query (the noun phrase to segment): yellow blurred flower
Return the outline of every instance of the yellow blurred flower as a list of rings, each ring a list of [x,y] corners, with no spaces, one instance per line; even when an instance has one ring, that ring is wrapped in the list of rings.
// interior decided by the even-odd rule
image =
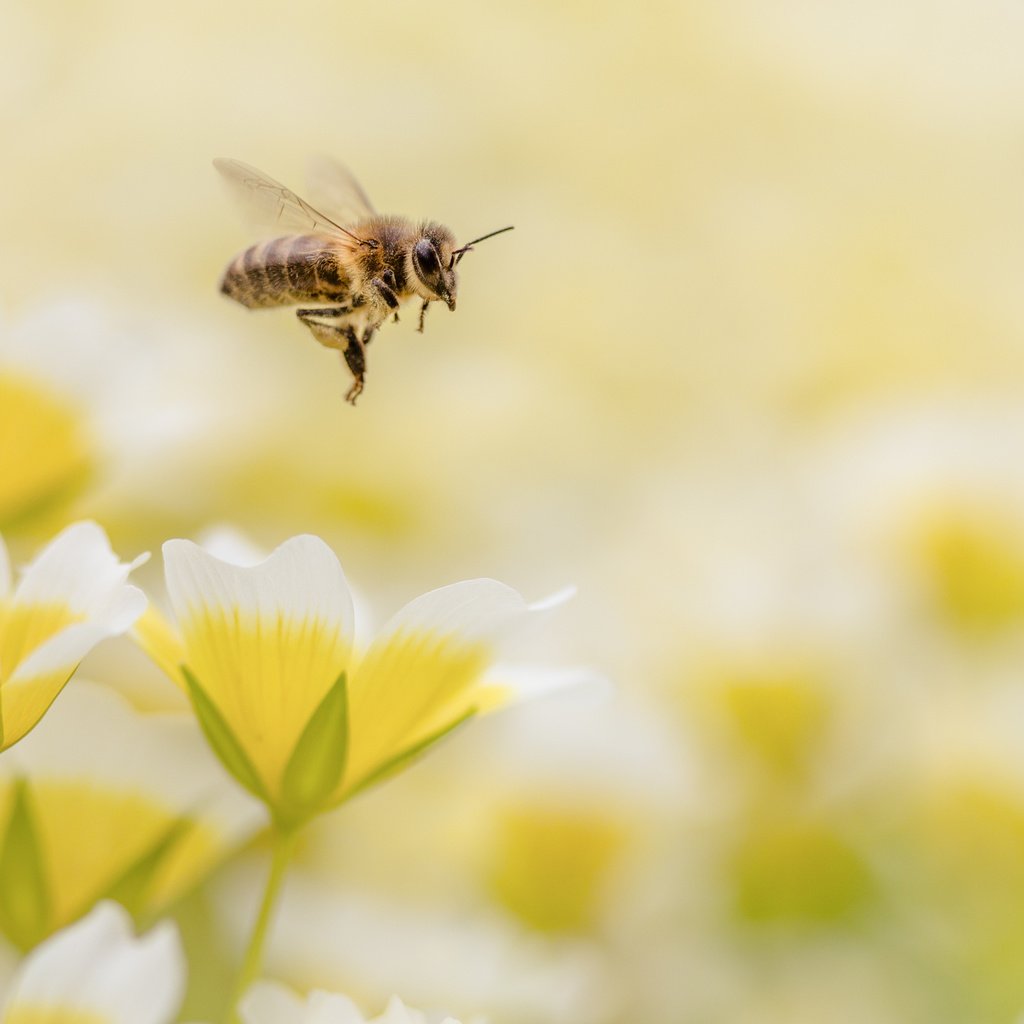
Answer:
[[[538,610],[512,589],[491,579],[470,580],[435,590],[413,601],[390,620],[361,657],[354,658],[354,616],[351,594],[336,556],[320,538],[304,535],[287,541],[259,566],[242,567],[219,560],[189,541],[175,540],[163,545],[168,592],[180,629],[180,637],[152,611],[136,631],[149,653],[188,691],[207,738],[234,777],[269,806],[280,824],[296,825],[396,771],[469,717],[501,706],[532,687],[526,682],[493,681],[487,674],[501,640]]]
[[[764,814],[747,823],[729,862],[729,870],[734,887],[735,907],[740,918],[753,924],[829,925],[849,922],[871,905],[877,893],[876,880],[866,858],[837,826],[825,820],[776,808],[773,815]]]
[[[996,637],[1011,629],[1019,630],[1024,622],[1024,533],[1016,516],[1008,510],[990,509],[967,509],[955,506],[933,510],[921,526],[917,545],[923,578],[937,611],[960,636],[966,639],[984,640]]]
[[[92,467],[90,442],[84,425],[74,409],[39,383],[22,376],[0,371],[0,529],[8,529],[15,524],[44,513],[74,494],[87,477]]]
[[[86,654],[102,639],[128,630],[147,604],[141,591],[125,583],[128,574],[142,559],[129,564],[119,562],[100,526],[84,521],[62,531],[23,572],[17,586],[13,588],[7,550],[0,539],[0,750],[10,747],[32,729],[53,702]]]
[[[612,813],[580,807],[570,808],[540,807],[524,803],[506,808],[499,819],[490,877],[491,887],[499,902],[531,927],[548,932],[584,931],[594,925],[612,866],[616,863],[629,839],[626,823],[615,818]]]
[[[99,899],[113,896],[138,915],[152,916],[192,887],[266,820],[261,808],[228,781],[209,754],[188,714],[140,714],[116,693],[89,681],[77,681],[31,735],[0,760],[0,932],[17,947],[25,950],[83,914]]]
[[[177,932],[171,923],[160,924],[143,937],[135,938],[129,916],[121,907],[109,902],[97,907],[88,917],[51,938],[25,958],[0,1006],[0,1021],[6,1024],[169,1024],[174,1020],[184,994],[186,965]]]
[[[805,781],[812,777],[815,760],[824,748],[835,710],[829,684],[827,667],[810,656],[788,655],[766,650],[761,660],[743,659],[720,663],[707,675],[706,696],[715,715],[725,727],[725,737],[734,755],[751,758],[760,777],[766,772],[788,782]]]

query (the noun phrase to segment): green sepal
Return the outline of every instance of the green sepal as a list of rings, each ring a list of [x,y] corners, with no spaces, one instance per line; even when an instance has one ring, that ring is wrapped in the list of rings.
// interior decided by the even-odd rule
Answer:
[[[471,707],[467,711],[450,723],[416,743],[380,765],[358,782],[345,796],[346,800],[378,783],[382,782],[410,766],[412,762],[452,733],[477,713],[477,707]]]
[[[24,951],[34,947],[50,931],[51,897],[45,869],[45,860],[27,781],[19,778],[15,780],[12,805],[0,848],[0,929],[15,946]]]
[[[307,723],[291,754],[282,778],[281,801],[276,815],[282,823],[298,823],[325,809],[342,780],[347,759],[349,735],[347,677],[344,670],[325,695]]]
[[[147,911],[151,888],[157,873],[171,850],[194,825],[189,818],[182,817],[172,822],[150,846],[104,888],[99,899],[111,899],[125,907],[134,917],[139,918]]]
[[[268,805],[271,801],[264,784],[248,756],[221,714],[187,666],[182,665],[181,670],[188,686],[192,705],[203,732],[215,754],[230,774],[248,791]]]

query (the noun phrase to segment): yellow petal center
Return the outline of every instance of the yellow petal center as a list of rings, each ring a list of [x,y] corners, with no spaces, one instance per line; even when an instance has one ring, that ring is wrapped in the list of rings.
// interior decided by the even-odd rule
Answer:
[[[75,490],[87,475],[91,464],[89,445],[80,417],[58,398],[32,382],[7,374],[0,374],[0,529],[43,510]]]
[[[199,609],[183,623],[183,636],[188,666],[239,741],[273,797],[278,791],[282,774],[305,724],[348,663],[350,644],[336,624],[315,618],[296,619],[281,612],[269,615],[229,614],[220,609]]]
[[[485,645],[467,643],[463,638],[426,631],[400,631],[372,647],[355,670],[350,687],[350,745],[345,784],[354,786],[380,766],[462,717],[466,712],[480,706],[482,695],[477,687],[490,657]]]
[[[70,923],[89,908],[142,857],[154,849],[182,817],[149,794],[119,792],[84,782],[34,780],[31,785],[32,811],[41,847],[50,900],[49,921],[37,923],[39,934],[50,934]],[[222,848],[216,833],[189,821],[188,828],[167,851],[147,891],[144,910],[155,911],[196,883],[213,865]],[[0,786],[0,811],[8,800],[4,787]]]
[[[31,1004],[21,1004],[13,1007],[4,1017],[4,1024],[111,1024],[111,1018],[104,1014],[67,1006]]]
[[[73,613],[67,605],[61,602],[50,602],[35,604],[15,604],[0,601],[0,685],[12,674],[17,665],[45,641],[72,623],[83,620],[84,616]]]

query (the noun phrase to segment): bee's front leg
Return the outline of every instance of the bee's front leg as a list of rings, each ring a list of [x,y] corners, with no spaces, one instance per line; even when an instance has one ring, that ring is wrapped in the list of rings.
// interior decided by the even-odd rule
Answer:
[[[372,279],[370,283],[377,294],[392,311],[397,310],[400,304],[395,289],[397,285],[393,272],[389,269],[381,276]]]
[[[349,307],[333,307],[324,309],[298,309],[295,314],[309,329],[318,342],[325,346],[339,351],[354,379],[354,383],[346,395],[346,400],[352,405],[364,388],[365,368],[365,352],[364,345],[354,327],[344,322],[346,318],[353,312]],[[372,338],[373,329],[368,332]]]
[[[419,324],[417,329],[419,333],[423,333],[424,331],[426,313],[429,305],[429,300],[424,300],[420,311]]]

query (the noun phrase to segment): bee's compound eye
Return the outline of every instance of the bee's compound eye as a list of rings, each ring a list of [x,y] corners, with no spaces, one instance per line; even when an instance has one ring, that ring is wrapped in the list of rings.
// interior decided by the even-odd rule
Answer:
[[[435,247],[432,242],[425,238],[418,241],[414,247],[417,269],[421,277],[436,276],[440,270],[440,265]]]

